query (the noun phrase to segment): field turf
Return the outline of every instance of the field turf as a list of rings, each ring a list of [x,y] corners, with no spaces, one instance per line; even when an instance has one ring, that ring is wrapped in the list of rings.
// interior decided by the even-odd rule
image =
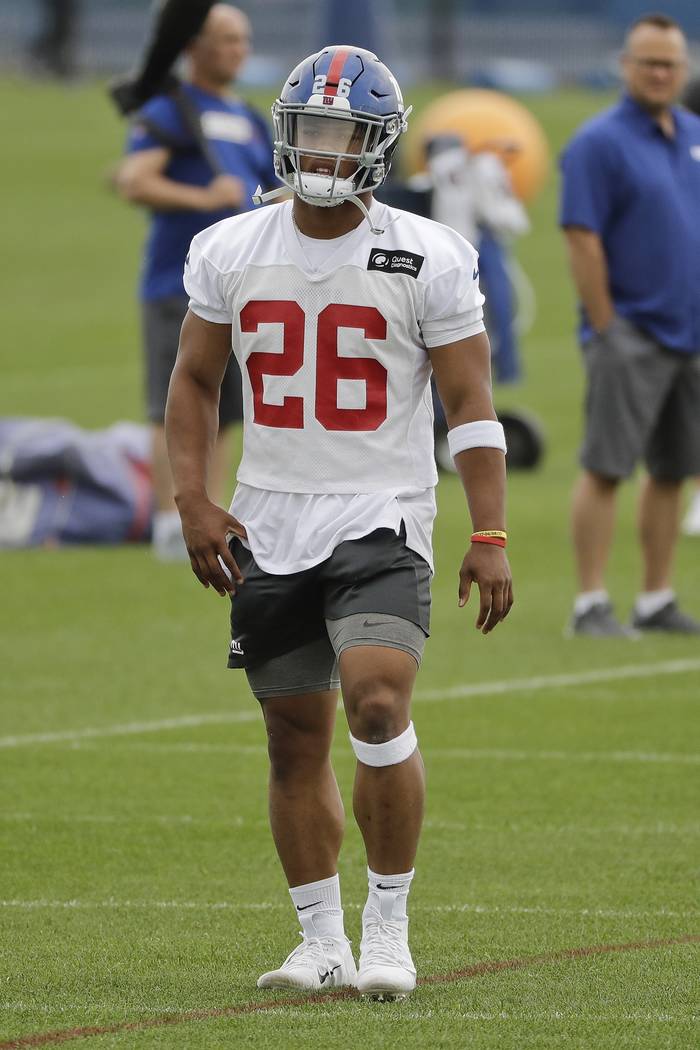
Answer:
[[[539,414],[548,432],[548,456],[539,472],[510,479],[509,521],[517,603],[508,622],[485,640],[474,631],[475,605],[458,612],[455,580],[469,527],[458,483],[449,477],[439,487],[433,634],[418,684],[414,716],[428,771],[428,811],[411,902],[413,952],[424,983],[405,1004],[375,1005],[349,998],[264,995],[254,988],[258,973],[278,963],[297,941],[296,925],[266,825],[266,759],[261,722],[242,676],[226,671],[227,609],[183,568],[158,565],[145,547],[2,553],[0,785],[0,1048],[75,1043],[96,1048],[347,1047],[554,1048],[690,1048],[698,1045],[698,706],[700,657],[697,640],[567,641],[561,636],[574,588],[566,514],[580,426],[581,375],[573,338],[573,302],[555,222],[555,177],[533,209],[534,231],[518,250],[539,297],[537,321],[525,344],[528,377],[519,389],[498,391],[498,406],[523,405]],[[9,81],[0,82],[5,197],[0,415],[63,415],[89,427],[141,416],[137,315],[132,296],[143,219],[111,196],[103,181],[124,134],[97,85],[59,90]],[[624,491],[610,575],[610,590],[626,615],[637,585],[633,482]],[[532,102],[556,150],[577,123],[605,101],[597,96],[563,94]],[[350,819],[340,867],[350,937],[357,943],[365,885],[361,841]],[[682,540],[678,556],[677,586],[682,603],[700,614],[700,541]],[[335,752],[341,788],[349,799],[353,761],[340,719]]]

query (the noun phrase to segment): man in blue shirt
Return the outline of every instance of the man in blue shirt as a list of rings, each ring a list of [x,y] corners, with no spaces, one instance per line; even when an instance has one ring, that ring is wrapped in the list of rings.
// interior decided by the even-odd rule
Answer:
[[[563,188],[560,219],[581,304],[580,335],[587,374],[586,429],[581,455],[582,472],[574,491],[572,525],[580,587],[571,624],[572,633],[598,636],[635,635],[639,629],[699,633],[700,623],[678,610],[670,580],[678,529],[682,480],[700,472],[700,118],[674,105],[685,84],[688,68],[686,41],[678,24],[663,14],[640,17],[627,34],[621,65],[626,92],[618,104],[581,127],[562,155]],[[616,619],[605,587],[604,574],[613,535],[618,483],[632,473],[641,458],[649,471],[642,485],[639,515],[644,577],[628,629]]]
[[[700,537],[700,477],[696,477],[691,501],[683,521],[682,528],[683,533],[688,536]],[[700,77],[695,77],[688,85],[683,96],[683,105],[693,113],[700,116]]]
[[[267,128],[261,117],[229,92],[230,88],[249,52],[250,28],[247,17],[239,10],[222,3],[213,5],[201,30],[188,47],[189,79],[174,93],[154,97],[140,110],[130,132],[126,155],[117,174],[117,186],[123,198],[149,208],[151,217],[141,279],[148,416],[153,434],[153,471],[156,508],[153,536],[155,554],[164,559],[187,557],[174,500],[164,437],[164,414],[170,375],[176,359],[180,327],[189,303],[183,287],[183,268],[190,242],[197,233],[220,220],[252,207],[251,197],[259,183],[267,188],[277,183],[271,161],[272,145]],[[222,490],[229,465],[229,425],[241,418],[240,376],[233,354],[221,392],[219,438],[211,466],[213,493]]]

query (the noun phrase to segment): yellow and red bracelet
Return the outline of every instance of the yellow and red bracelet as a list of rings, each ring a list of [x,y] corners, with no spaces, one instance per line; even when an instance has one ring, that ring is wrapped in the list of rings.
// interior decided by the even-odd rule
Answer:
[[[506,547],[507,537],[507,532],[500,530],[483,530],[474,532],[471,536],[471,543],[477,542],[491,544],[504,548]]]

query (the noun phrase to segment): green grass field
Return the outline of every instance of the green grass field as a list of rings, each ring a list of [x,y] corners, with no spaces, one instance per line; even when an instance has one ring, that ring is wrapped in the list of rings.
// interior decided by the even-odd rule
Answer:
[[[573,337],[573,301],[555,221],[555,176],[533,210],[534,231],[518,252],[538,291],[538,317],[525,346],[528,380],[516,391],[498,393],[498,405],[525,405],[543,417],[549,450],[541,471],[511,478],[509,522],[517,603],[507,623],[486,639],[472,629],[477,609],[457,610],[456,576],[469,526],[456,479],[440,482],[432,637],[418,685],[414,716],[429,774],[428,812],[412,897],[412,947],[424,985],[404,1004],[368,1004],[349,998],[262,997],[254,979],[292,949],[297,928],[266,824],[266,758],[260,717],[242,676],[226,671],[227,609],[182,567],[158,565],[145,547],[2,553],[0,783],[0,1047],[51,1045],[75,1037],[78,1045],[97,1048],[341,1047],[560,1048],[689,1048],[698,1046],[698,711],[700,652],[697,641],[676,638],[600,643],[562,639],[574,585],[566,526],[580,426],[581,375]],[[94,427],[142,414],[135,286],[143,222],[104,189],[104,173],[119,154],[123,132],[98,87],[54,88],[0,81],[0,118],[6,151],[0,414],[54,415]],[[636,590],[639,565],[633,526],[634,483],[623,494],[609,586],[625,615]],[[577,123],[606,101],[597,96],[563,94],[532,102],[556,151]],[[350,820],[340,867],[350,936],[357,942],[365,882],[362,843]],[[679,548],[677,582],[681,602],[700,614],[700,545],[685,539]],[[341,788],[348,799],[354,762],[340,722],[335,751]]]

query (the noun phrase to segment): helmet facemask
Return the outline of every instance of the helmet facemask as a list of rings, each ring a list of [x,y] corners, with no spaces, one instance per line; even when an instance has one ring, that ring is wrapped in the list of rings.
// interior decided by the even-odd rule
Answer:
[[[276,101],[273,110],[275,129],[275,166],[278,177],[305,202],[319,207],[335,207],[356,194],[371,191],[385,180],[392,152],[403,126],[396,116],[387,118],[353,110],[325,112],[317,105]]]

